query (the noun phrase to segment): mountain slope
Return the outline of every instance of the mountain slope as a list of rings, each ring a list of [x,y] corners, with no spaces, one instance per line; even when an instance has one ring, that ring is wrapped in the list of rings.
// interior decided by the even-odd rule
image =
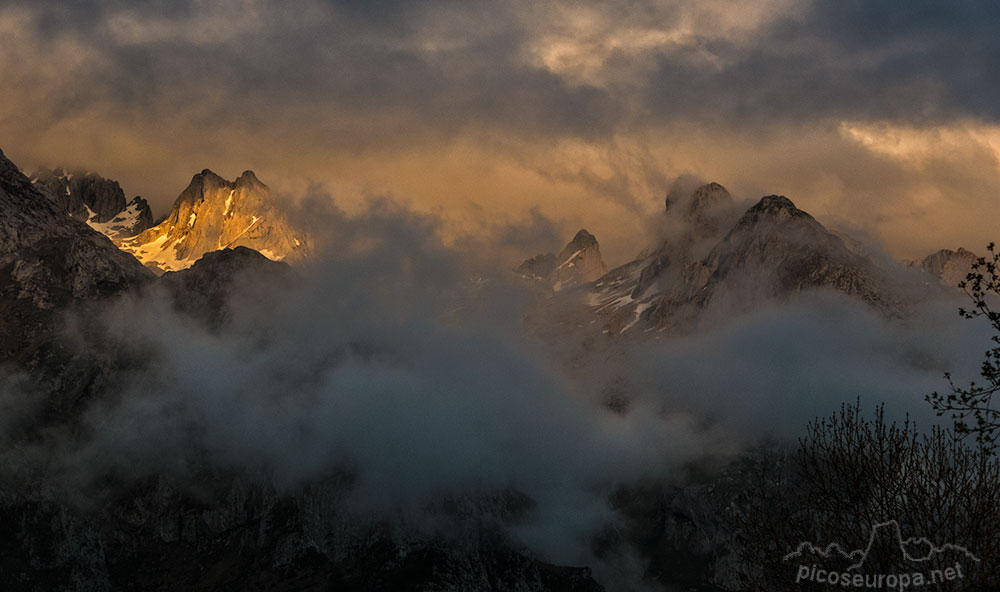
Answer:
[[[38,309],[50,309],[68,304],[75,299],[91,299],[115,293],[148,277],[148,272],[132,257],[118,250],[110,240],[81,222],[66,216],[48,196],[38,189],[0,151],[0,279],[3,283],[5,301],[29,301]]]
[[[655,306],[657,299],[678,280],[682,269],[698,260],[703,250],[719,239],[727,221],[732,219],[733,199],[726,188],[714,181],[695,188],[690,194],[671,194],[666,198],[664,212],[670,233],[653,252],[616,268],[597,280],[590,301],[601,318],[609,334],[619,335],[638,325],[646,312]]]
[[[306,255],[308,241],[305,236],[293,230],[274,202],[269,188],[258,180],[252,171],[246,171],[234,182],[228,181],[207,169],[194,176],[186,189],[178,196],[167,218],[158,225],[134,237],[117,241],[118,246],[133,255],[156,272],[175,271],[189,267],[206,253],[241,245],[256,250],[272,260],[296,261]]]
[[[38,398],[49,417],[63,417],[89,393],[99,379],[99,365],[66,347],[62,313],[71,308],[85,308],[95,301],[110,297],[154,279],[152,274],[131,256],[121,251],[105,236],[65,214],[47,194],[36,187],[0,151],[0,363],[8,362],[31,375],[42,387]]]

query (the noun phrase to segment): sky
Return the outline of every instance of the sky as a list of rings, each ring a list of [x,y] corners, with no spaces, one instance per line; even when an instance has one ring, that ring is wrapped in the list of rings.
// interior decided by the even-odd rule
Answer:
[[[719,0],[525,0],[405,1],[303,0],[293,3],[265,0],[80,0],[61,2],[2,0],[0,6],[0,149],[25,170],[56,165],[92,170],[120,181],[128,195],[142,194],[161,216],[195,173],[207,167],[230,179],[250,168],[284,200],[321,190],[347,209],[386,196],[442,220],[446,232],[472,234],[542,222],[553,230],[548,250],[557,250],[582,226],[597,235],[609,264],[622,263],[647,245],[649,221],[680,174],[720,182],[745,200],[782,193],[829,226],[879,241],[897,258],[918,258],[942,247],[980,250],[1000,233],[1000,80],[994,74],[1000,61],[1000,5],[962,0],[897,2],[834,0],[753,0],[736,4]]]

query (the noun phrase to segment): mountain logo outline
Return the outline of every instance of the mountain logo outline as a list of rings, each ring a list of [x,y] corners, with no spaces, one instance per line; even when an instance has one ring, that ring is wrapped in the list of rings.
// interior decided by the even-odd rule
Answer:
[[[808,551],[827,559],[835,552],[846,559],[855,561],[845,570],[849,571],[857,569],[864,565],[880,530],[887,528],[891,528],[902,555],[906,561],[917,563],[932,560],[936,555],[951,551],[959,552],[978,564],[981,560],[963,546],[948,543],[938,546],[925,537],[911,537],[903,539],[898,521],[892,520],[876,524],[872,527],[867,544],[863,549],[857,549],[847,552],[837,543],[831,543],[822,548],[811,542],[806,541],[799,544],[795,551],[790,552],[783,557],[783,561],[802,557],[804,552]],[[930,548],[924,557],[915,557],[907,550],[907,546],[914,547],[920,545]]]

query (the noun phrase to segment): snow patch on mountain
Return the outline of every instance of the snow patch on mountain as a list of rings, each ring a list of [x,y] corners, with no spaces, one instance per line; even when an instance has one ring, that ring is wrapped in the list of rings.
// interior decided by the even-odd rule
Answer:
[[[206,169],[194,176],[186,189],[179,195],[166,219],[158,225],[134,237],[117,241],[118,246],[133,255],[157,273],[187,269],[206,253],[241,246],[256,250],[273,260],[296,261],[306,256],[310,242],[306,235],[293,229],[272,197],[270,189],[256,178],[253,172],[247,170],[235,181],[229,181]]]

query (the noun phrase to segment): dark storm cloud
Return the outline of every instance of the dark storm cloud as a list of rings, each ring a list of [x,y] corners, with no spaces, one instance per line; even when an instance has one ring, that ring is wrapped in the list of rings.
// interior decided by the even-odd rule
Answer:
[[[56,7],[14,3],[40,15],[34,23],[40,35],[53,40],[67,35],[101,52],[100,63],[54,94],[50,117],[61,117],[94,103],[107,102],[124,118],[161,120],[178,115],[192,125],[292,126],[354,149],[457,134],[472,124],[525,136],[597,138],[627,127],[683,118],[747,126],[828,118],[859,120],[979,118],[994,120],[998,115],[996,82],[990,74],[1000,58],[1000,38],[994,34],[1000,8],[977,2],[922,2],[909,4],[817,1],[786,16],[772,15],[747,35],[713,34],[698,26],[685,41],[628,53],[612,47],[596,67],[610,76],[619,69],[637,78],[607,82],[574,80],[528,59],[537,41],[562,25],[560,12],[535,8],[536,22],[525,22],[523,6],[515,2],[303,2],[293,8],[269,2],[172,0],[155,2],[70,2]],[[615,12],[603,3],[579,3],[573,11],[595,11],[598,28],[627,24],[620,36],[635,35],[632,24],[669,32],[692,10],[686,3],[632,3]],[[366,134],[358,134],[357,120],[366,120]]]
[[[616,109],[612,99],[600,89],[568,85],[556,75],[522,64],[519,51],[525,40],[510,10],[494,4],[306,2],[293,8],[266,2],[209,3],[180,1],[133,4],[104,2],[88,8],[82,3],[63,10],[43,10],[37,24],[41,34],[78,36],[99,49],[108,63],[79,86],[94,84],[107,90],[104,98],[127,110],[158,118],[185,112],[194,124],[264,126],[294,117],[299,129],[311,118],[326,132],[346,131],[341,125],[353,117],[370,118],[374,133],[365,140],[385,143],[406,140],[404,131],[451,135],[467,124],[490,123],[529,132],[591,136],[602,131]],[[379,121],[387,118],[406,127],[379,130]],[[362,139],[343,138],[347,144]]]
[[[891,120],[938,123],[965,116],[995,122],[1000,115],[997,99],[1000,89],[992,73],[1000,61],[1000,38],[995,34],[1000,8],[990,3],[931,1],[908,3],[822,1],[813,2],[807,12],[783,18],[758,31],[749,44],[718,43],[708,49],[721,57],[725,65],[718,69],[706,68],[696,62],[677,59],[677,53],[657,56],[655,69],[648,81],[646,102],[665,117],[677,115],[720,120],[735,125],[761,125],[802,122],[821,118],[861,120]]]

